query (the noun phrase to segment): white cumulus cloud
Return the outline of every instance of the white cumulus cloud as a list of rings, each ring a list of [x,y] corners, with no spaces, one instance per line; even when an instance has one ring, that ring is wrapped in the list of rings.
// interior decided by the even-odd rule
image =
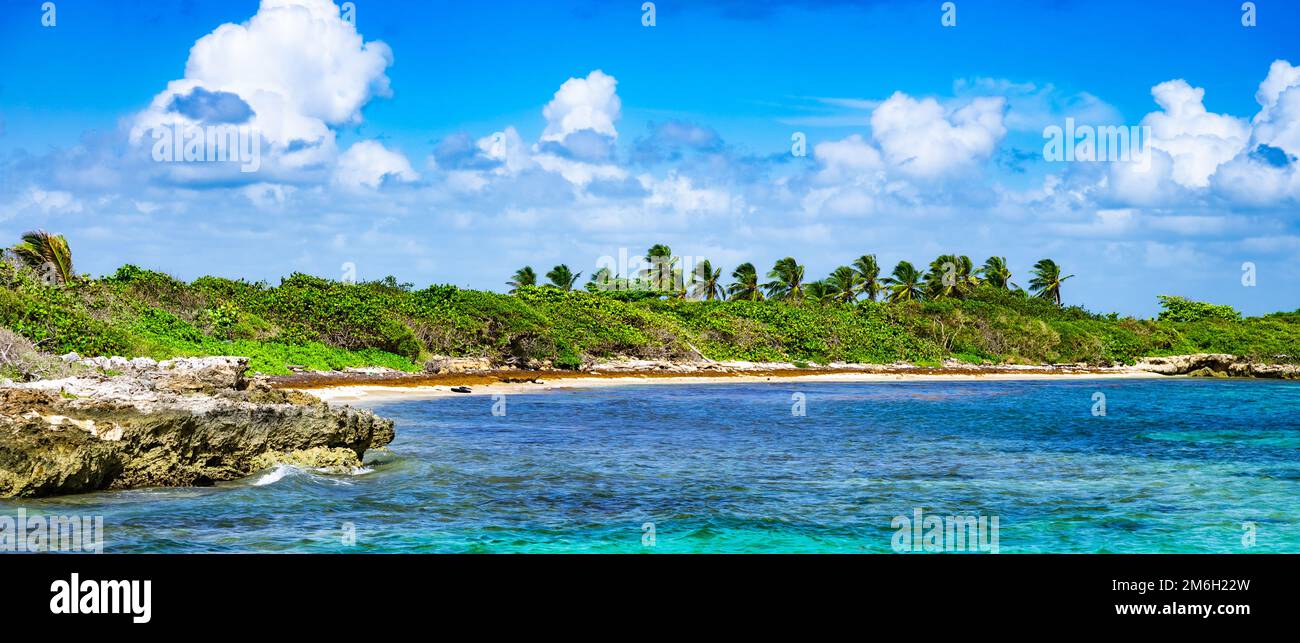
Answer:
[[[1294,156],[1300,156],[1300,69],[1283,60],[1278,60],[1271,65],[1269,73],[1260,86],[1256,96],[1261,108],[1253,120],[1255,142],[1279,148]]]
[[[183,78],[171,82],[134,121],[130,140],[139,143],[152,128],[173,123],[203,124],[201,119],[224,114],[238,119],[224,122],[249,126],[269,144],[273,167],[303,168],[331,160],[337,152],[333,128],[361,122],[361,108],[374,97],[391,94],[385,70],[392,62],[392,51],[382,41],[365,42],[354,26],[340,17],[339,8],[330,0],[262,0],[257,13],[243,24],[225,23],[198,40],[191,49]]]
[[[853,134],[843,140],[819,143],[814,148],[814,157],[821,166],[816,178],[821,183],[859,183],[874,179],[884,168],[880,152],[858,134]]]
[[[547,124],[541,138],[545,141],[563,141],[569,134],[587,129],[616,139],[618,134],[614,124],[621,116],[621,102],[616,93],[617,80],[599,69],[589,73],[586,78],[571,78],[563,83],[550,102],[544,107],[543,112]]]
[[[916,99],[897,91],[871,114],[872,137],[879,143],[885,159],[892,165],[913,176],[931,178],[962,168],[989,157],[1006,133],[1003,117],[1006,100],[1000,97],[979,97],[954,110],[947,109],[933,98]]]
[[[1162,111],[1149,113],[1140,124],[1151,127],[1151,148],[1167,152],[1172,158],[1171,178],[1182,186],[1192,188],[1206,187],[1217,168],[1239,154],[1249,141],[1250,129],[1245,122],[1232,116],[1208,112],[1203,103],[1204,90],[1189,85],[1186,81],[1180,79],[1161,83],[1152,88],[1152,94]]]
[[[388,149],[376,141],[366,140],[355,143],[339,157],[333,178],[336,183],[345,187],[354,188],[365,186],[373,189],[380,187],[386,178],[403,181],[418,181],[419,176],[412,167],[408,159],[400,153]]]
[[[618,135],[615,124],[621,115],[621,102],[616,92],[617,80],[600,70],[594,70],[584,78],[571,78],[563,83],[542,111],[547,124],[537,145],[533,146],[533,161],[545,170],[559,174],[574,185],[585,186],[597,179],[618,180],[628,177],[627,171],[611,162],[607,155]]]

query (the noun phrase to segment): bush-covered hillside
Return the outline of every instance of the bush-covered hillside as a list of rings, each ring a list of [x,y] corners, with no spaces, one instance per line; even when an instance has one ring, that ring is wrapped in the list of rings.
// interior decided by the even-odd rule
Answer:
[[[485,356],[500,364],[578,368],[588,361],[623,356],[639,358],[825,362],[936,362],[948,356],[975,363],[1130,362],[1141,356],[1202,352],[1225,352],[1272,360],[1281,355],[1300,355],[1300,313],[1241,319],[1219,313],[1200,315],[1180,301],[1177,320],[1141,320],[1100,315],[981,283],[961,296],[918,301],[840,303],[831,298],[790,301],[710,301],[522,286],[512,295],[439,286],[418,290],[391,280],[351,284],[294,273],[276,286],[210,277],[187,282],[129,265],[104,278],[44,279],[34,270],[11,259],[0,261],[0,326],[22,334],[44,352],[155,357],[225,354],[250,356],[254,371],[282,375],[290,364],[320,370],[376,364],[415,372],[432,355]]]

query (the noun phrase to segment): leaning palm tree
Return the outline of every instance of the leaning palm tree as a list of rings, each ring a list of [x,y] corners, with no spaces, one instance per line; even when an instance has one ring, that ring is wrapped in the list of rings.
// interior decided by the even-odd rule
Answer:
[[[891,302],[916,301],[925,298],[922,283],[923,274],[909,262],[901,260],[893,270],[891,276],[881,279],[882,283],[888,292],[887,299]]]
[[[769,298],[793,301],[800,301],[803,297],[804,266],[799,265],[792,257],[786,257],[776,262],[772,271],[767,274],[768,278],[773,280],[763,285]]]
[[[606,267],[601,267],[594,272],[590,277],[587,286],[587,290],[591,291],[608,290],[614,290],[618,289],[618,284],[612,272]]]
[[[825,303],[837,300],[838,290],[827,280],[821,280],[806,284],[803,288],[803,296],[806,301],[818,303]]]
[[[529,286],[535,286],[537,281],[537,276],[534,270],[529,266],[525,266],[515,272],[511,280],[505,283],[511,287],[510,293],[516,292],[519,288]]]
[[[709,260],[702,260],[695,268],[691,292],[692,296],[708,301],[721,300],[724,296],[724,290],[720,283],[721,269],[714,269]]]
[[[853,262],[853,269],[857,272],[859,292],[866,295],[868,300],[874,301],[881,288],[879,277],[879,267],[875,255],[863,255]]]
[[[929,271],[925,276],[925,287],[927,296],[933,299],[945,297],[952,297],[961,298],[968,294],[979,284],[979,278],[975,274],[973,262],[968,256],[942,255],[931,263]]]
[[[647,250],[645,257],[648,267],[640,271],[640,276],[648,282],[653,290],[674,290],[678,280],[678,275],[675,266],[677,260],[672,254],[671,248],[664,244],[655,244]]]
[[[37,230],[23,233],[21,242],[12,248],[15,255],[26,265],[48,276],[59,284],[68,284],[75,276],[70,249],[66,240],[62,235],[54,235],[43,230]]]
[[[988,258],[976,273],[983,278],[984,282],[997,289],[1008,290],[1014,286],[1018,288],[1017,285],[1010,281],[1012,274],[1009,268],[1005,257],[992,256]]]
[[[735,281],[727,287],[727,291],[730,300],[740,300],[759,301],[764,299],[756,269],[752,263],[747,262],[738,266],[731,275]]]
[[[566,264],[561,264],[556,266],[546,274],[552,285],[563,290],[572,290],[574,284],[580,276],[582,272],[573,273]]]
[[[842,303],[849,303],[854,301],[861,291],[861,275],[850,266],[840,266],[834,270],[828,278],[822,282],[827,287],[830,300]]]
[[[1051,259],[1042,259],[1035,264],[1033,271],[1034,276],[1030,283],[1030,287],[1037,297],[1047,299],[1059,305],[1061,304],[1061,295],[1060,291],[1061,283],[1075,275],[1069,275],[1061,278],[1061,271],[1058,265]]]

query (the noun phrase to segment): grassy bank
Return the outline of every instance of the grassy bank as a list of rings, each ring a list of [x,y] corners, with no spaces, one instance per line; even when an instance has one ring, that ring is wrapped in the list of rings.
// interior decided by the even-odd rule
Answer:
[[[949,357],[972,363],[1086,362],[1092,364],[1130,363],[1138,357],[1199,352],[1225,352],[1267,360],[1300,354],[1300,312],[1241,319],[1216,308],[1175,301],[1162,321],[1101,315],[981,284],[958,298],[895,302],[777,301],[708,301],[656,297],[634,292],[591,292],[524,286],[511,295],[438,286],[417,290],[391,280],[352,284],[294,274],[275,286],[206,276],[189,283],[129,265],[102,279],[77,278],[54,284],[15,261],[0,261],[0,325],[25,337],[46,353],[168,357],[225,354],[251,357],[253,371],[283,375],[295,364],[316,370],[375,365],[416,372],[431,355],[485,356],[500,364],[578,368],[588,361],[623,356],[647,359],[691,359],[701,356],[719,360],[886,363],[896,361],[934,363]]]

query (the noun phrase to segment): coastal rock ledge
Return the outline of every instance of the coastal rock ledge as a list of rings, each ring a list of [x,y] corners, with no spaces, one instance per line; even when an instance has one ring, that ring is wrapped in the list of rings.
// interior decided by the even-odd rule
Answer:
[[[330,406],[309,394],[271,389],[266,383],[246,380],[247,358],[211,357],[136,363],[113,373],[0,385],[0,497],[35,497],[142,486],[203,486],[244,476],[276,462],[341,469],[359,465],[366,450],[385,446],[394,439],[393,422],[363,410]]]
[[[1300,379],[1300,365],[1284,363],[1264,363],[1229,354],[1217,354],[1204,353],[1196,354],[1144,358],[1133,367],[1137,370],[1167,375],[1186,375],[1204,377],[1239,377],[1284,379],[1293,380]]]

